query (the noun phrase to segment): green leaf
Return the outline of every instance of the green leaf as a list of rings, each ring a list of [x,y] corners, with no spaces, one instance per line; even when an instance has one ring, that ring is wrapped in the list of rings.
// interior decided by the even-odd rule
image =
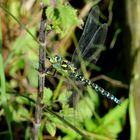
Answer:
[[[102,118],[102,125],[107,128],[111,133],[112,131],[112,135],[116,135],[116,137],[119,132],[121,132],[122,128],[122,126],[123,122],[121,121],[125,121],[126,113],[128,105],[128,100],[125,100],[122,104],[117,106],[113,109],[107,114]]]
[[[38,85],[38,73],[35,69],[34,67],[30,67],[27,72],[27,76],[30,84],[31,85],[34,87],[37,87]]]
[[[50,6],[50,7],[47,8],[46,13],[47,16],[49,21],[51,22],[52,26],[52,28],[57,32],[55,33],[59,33],[62,38],[66,33],[68,33],[70,31],[73,26],[79,26],[81,22],[80,21],[77,16],[77,11],[69,5],[67,4],[63,4],[60,0],[59,2],[58,0],[57,5],[55,8]]]
[[[67,105],[68,101],[68,100],[72,94],[72,92],[65,90],[59,95],[58,100],[59,101],[61,102],[63,106],[66,105]]]
[[[77,108],[76,106],[78,113],[79,111],[80,116],[79,117],[83,118],[83,120],[90,118],[92,115],[93,110],[94,112],[94,107],[93,102],[89,99],[91,98],[85,97],[81,100],[80,101],[79,103],[78,101]]]
[[[44,88],[43,102],[48,105],[52,104],[51,103],[51,100],[50,100],[52,96],[52,91],[48,88]]]
[[[16,0],[10,3],[10,5],[9,10],[10,8],[10,13],[11,13],[17,18],[19,18],[19,11],[20,5],[20,1]]]
[[[31,137],[31,128],[28,126],[25,130],[25,140],[29,140]]]
[[[10,75],[13,76],[14,76],[17,70],[24,68],[24,64],[25,64],[23,59],[18,59],[17,61],[13,62],[12,66],[10,70]]]
[[[104,125],[108,125],[110,123],[115,120],[120,119],[124,117],[126,113],[128,105],[128,100],[125,100],[122,104],[117,106],[113,109],[107,114],[101,119],[103,119],[103,123]]]
[[[46,126],[47,131],[48,131],[51,136],[55,136],[56,132],[56,127],[55,123],[47,123]]]
[[[30,115],[29,112],[25,107],[21,106],[20,107],[19,106],[15,112],[14,111],[14,116],[13,116],[15,121],[17,121],[26,120],[27,118],[30,119]]]
[[[85,126],[86,130],[91,131],[91,132],[97,128],[97,125],[92,119],[88,118],[90,119],[86,119],[85,124]]]
[[[72,26],[77,25],[81,24],[80,23],[77,17],[76,11],[77,13],[77,11],[71,7],[66,5],[67,6],[63,5],[60,5],[58,9],[60,13],[60,17],[63,30],[65,33],[69,31],[70,30]]]

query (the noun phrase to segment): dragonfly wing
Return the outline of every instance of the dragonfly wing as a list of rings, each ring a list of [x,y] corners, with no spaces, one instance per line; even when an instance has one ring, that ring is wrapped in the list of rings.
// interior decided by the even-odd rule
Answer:
[[[107,34],[108,27],[107,24],[102,24],[96,31],[94,35],[90,41],[89,42],[89,43],[85,49],[82,53],[82,56],[84,59],[85,60],[88,62],[89,62],[93,61],[95,64],[98,59],[102,50],[104,50],[104,45],[103,45],[105,41]]]
[[[75,51],[72,58],[72,63],[76,64],[74,65],[79,65],[79,60],[77,59],[77,55],[80,54],[82,54],[84,51],[86,47],[89,43],[97,29],[99,24],[99,10],[98,6],[94,7],[93,7],[90,12],[87,19],[83,32],[79,41],[79,46]]]

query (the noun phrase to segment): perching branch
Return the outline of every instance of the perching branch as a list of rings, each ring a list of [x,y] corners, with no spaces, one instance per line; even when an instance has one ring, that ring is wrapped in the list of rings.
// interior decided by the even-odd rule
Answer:
[[[45,42],[46,34],[46,25],[47,23],[46,10],[47,7],[42,4],[41,3],[42,11],[42,15],[40,24],[39,37],[40,46],[39,47],[39,66],[38,70],[39,74],[38,81],[38,92],[36,104],[35,113],[35,119],[33,133],[33,140],[38,140],[39,132],[41,124],[42,112],[42,106],[43,92],[45,84],[45,64],[46,52],[45,54],[46,50],[46,40]]]

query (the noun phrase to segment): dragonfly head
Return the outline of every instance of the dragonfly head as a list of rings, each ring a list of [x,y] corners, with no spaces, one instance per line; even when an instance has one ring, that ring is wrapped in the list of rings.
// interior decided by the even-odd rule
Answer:
[[[63,60],[61,56],[57,55],[53,56],[55,57],[47,57],[52,64],[62,64]]]
[[[57,63],[62,63],[63,61],[62,57],[58,55],[54,55],[56,56],[54,58]]]

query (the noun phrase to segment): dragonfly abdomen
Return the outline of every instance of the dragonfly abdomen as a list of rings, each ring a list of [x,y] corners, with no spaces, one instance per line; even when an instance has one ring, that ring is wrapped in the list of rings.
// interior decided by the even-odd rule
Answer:
[[[113,95],[102,88],[90,80],[89,80],[85,78],[84,77],[84,76],[77,74],[79,73],[73,72],[71,74],[70,72],[70,77],[75,79],[76,81],[80,81],[82,84],[90,86],[97,92],[101,94],[109,99],[114,101],[115,103],[120,104],[120,100],[118,99]]]
[[[92,82],[92,85],[91,85],[95,90],[96,91],[100,93],[104,96],[111,100],[113,100],[115,103],[120,104],[121,103],[119,99],[118,99],[113,95],[107,91],[103,89],[103,88]]]

